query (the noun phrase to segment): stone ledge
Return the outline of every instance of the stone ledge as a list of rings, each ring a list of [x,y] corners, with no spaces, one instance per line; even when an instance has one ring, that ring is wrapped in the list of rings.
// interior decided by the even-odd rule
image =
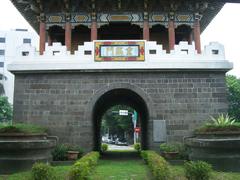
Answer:
[[[156,62],[149,63],[143,62],[129,62],[125,63],[121,62],[104,62],[96,63],[98,62],[92,63],[82,63],[78,61],[52,61],[54,60],[48,61],[38,61],[34,60],[36,61],[15,62],[12,64],[8,65],[8,70],[12,72],[37,71],[81,71],[86,72],[97,71],[102,72],[107,71],[105,72],[114,71],[112,72],[118,71],[122,72],[137,71],[179,71],[198,70],[209,71],[216,70],[227,71],[233,68],[233,64],[227,61],[206,61],[184,60],[172,61],[168,60]]]

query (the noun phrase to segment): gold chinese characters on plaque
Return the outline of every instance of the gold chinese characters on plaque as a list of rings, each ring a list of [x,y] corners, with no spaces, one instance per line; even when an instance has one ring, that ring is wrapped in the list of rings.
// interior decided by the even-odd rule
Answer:
[[[145,42],[143,41],[101,41],[99,42],[95,42],[95,61],[144,61],[145,59]]]

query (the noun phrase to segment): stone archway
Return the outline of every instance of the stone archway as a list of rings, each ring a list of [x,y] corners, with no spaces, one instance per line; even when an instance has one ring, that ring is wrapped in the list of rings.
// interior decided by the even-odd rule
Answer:
[[[141,121],[141,128],[142,132],[141,139],[142,148],[147,150],[148,146],[148,124],[149,114],[148,109],[146,103],[142,97],[140,95],[133,91],[129,89],[123,88],[118,88],[110,90],[109,90],[99,97],[94,106],[92,114],[94,137],[93,142],[94,140],[94,150],[99,150],[100,148],[100,144],[101,142],[100,137],[101,119],[106,110],[115,105],[120,104],[129,106],[133,108],[138,112],[140,121]]]

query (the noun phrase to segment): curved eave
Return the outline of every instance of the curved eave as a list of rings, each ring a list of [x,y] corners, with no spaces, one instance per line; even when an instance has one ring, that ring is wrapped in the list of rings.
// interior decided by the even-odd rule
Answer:
[[[37,20],[37,16],[36,13],[32,12],[34,11],[28,11],[30,10],[26,11],[24,10],[25,8],[25,4],[21,4],[16,2],[16,1],[11,0],[11,1],[13,4],[21,14],[24,18],[35,30],[37,33],[39,30],[39,24]]]
[[[223,7],[225,3],[223,2],[212,2],[212,5],[210,5],[214,8],[213,9],[209,8],[206,10],[205,11],[202,18],[200,23],[201,27],[201,31],[202,33],[211,22],[214,18],[220,11]]]

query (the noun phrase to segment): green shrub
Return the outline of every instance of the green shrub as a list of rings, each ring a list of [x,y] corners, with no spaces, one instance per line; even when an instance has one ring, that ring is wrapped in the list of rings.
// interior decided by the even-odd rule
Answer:
[[[80,146],[71,144],[65,144],[67,147],[67,151],[78,151],[79,152],[78,157],[79,158],[81,158],[84,152],[82,148]]]
[[[81,158],[84,152],[83,149],[76,145],[66,144],[58,144],[52,152],[53,160],[56,161],[63,161],[67,160],[67,151],[77,151],[79,152],[78,157],[79,158]]]
[[[178,152],[179,151],[178,146],[176,143],[164,143],[160,144],[160,151],[163,152]]]
[[[141,152],[141,144],[139,143],[135,143],[134,145],[134,149],[138,152]]]
[[[82,180],[87,179],[87,178],[92,170],[97,164],[99,157],[99,153],[97,152],[90,152],[84,156],[73,165],[70,170],[69,175],[69,180]]]
[[[141,155],[145,161],[148,165],[153,175],[154,179],[159,180],[168,180],[170,177],[170,171],[168,162],[162,157],[155,152],[153,151],[143,151],[142,150]]]
[[[24,133],[28,134],[37,133],[37,134],[42,133],[46,133],[47,131],[47,129],[43,127],[37,125],[29,124],[19,123],[15,123],[17,124],[9,125],[4,125],[0,124],[0,133]]]
[[[57,179],[55,175],[54,170],[50,165],[43,163],[35,163],[32,168],[31,172],[32,178],[34,180],[55,180]]]
[[[161,153],[170,152],[176,152],[178,153],[176,158],[179,159],[187,159],[188,155],[186,146],[182,143],[175,142],[171,143],[162,143],[160,146],[160,151]]]
[[[197,161],[195,162],[191,161],[189,162],[185,162],[184,167],[185,175],[187,179],[192,180],[209,180],[212,172],[212,166],[209,164],[205,162],[201,161]]]
[[[215,118],[211,116],[212,124],[217,125],[215,126],[221,125],[219,126],[224,125],[230,125],[234,124],[236,120],[233,118],[227,115],[229,114],[226,114],[225,116],[222,114],[220,115],[216,118]]]
[[[58,144],[52,152],[53,160],[56,161],[62,161],[67,160],[67,156],[68,146],[64,144]]]
[[[223,114],[222,114],[217,117],[218,118],[211,117],[211,121],[205,124],[201,127],[195,130],[196,133],[216,132],[217,130],[218,132],[225,131],[227,132],[232,131],[239,132],[240,130],[240,123],[238,122],[233,118],[229,116],[228,115],[228,114],[224,116]]]
[[[10,123],[12,120],[13,113],[12,106],[8,101],[8,98],[4,96],[0,96],[0,123]]]
[[[91,171],[90,171],[91,169],[88,162],[84,161],[84,162],[74,164],[74,165],[71,169],[69,173],[69,179],[72,180],[80,180],[87,179],[87,178]]]
[[[141,156],[142,158],[145,162],[147,165],[148,156],[148,152],[150,151],[141,151]]]
[[[108,149],[108,145],[106,144],[101,144],[101,152],[106,152]]]

